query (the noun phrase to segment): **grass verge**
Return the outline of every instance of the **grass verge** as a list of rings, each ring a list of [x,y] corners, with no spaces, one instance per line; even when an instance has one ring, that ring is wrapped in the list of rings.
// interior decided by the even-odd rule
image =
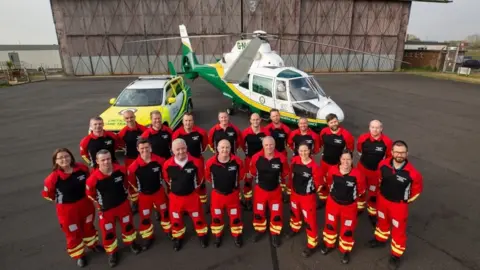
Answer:
[[[449,73],[434,72],[422,71],[406,71],[405,73],[434,78],[447,80],[451,80],[456,81],[469,83],[480,84],[480,73],[475,73],[468,76]]]

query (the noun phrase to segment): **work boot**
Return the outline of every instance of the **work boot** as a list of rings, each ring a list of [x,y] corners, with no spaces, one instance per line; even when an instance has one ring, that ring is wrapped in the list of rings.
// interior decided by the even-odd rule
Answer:
[[[392,255],[391,256],[389,260],[389,269],[394,270],[398,269],[398,268],[400,264],[400,258],[396,256]]]
[[[379,241],[375,238],[373,239],[368,242],[368,246],[371,248],[383,247],[387,244],[385,242],[381,242]]]
[[[296,236],[298,232],[296,232],[290,229],[289,232],[288,230],[285,236],[287,239],[290,239]]]
[[[208,236],[206,235],[202,236],[199,237],[202,248],[204,248],[208,247]]]
[[[348,264],[350,260],[350,256],[349,254],[351,253],[347,252],[343,254],[342,261],[341,259],[342,264]]]
[[[151,239],[146,239],[144,245],[142,246],[142,250],[144,251],[149,249],[154,242],[154,238],[149,238]]]
[[[171,232],[167,233],[166,234],[167,238],[171,240],[172,242],[174,240],[173,236]]]
[[[240,248],[241,246],[242,248],[243,242],[243,238],[241,234],[238,235],[238,236],[234,238],[234,242],[236,246]]]
[[[179,251],[182,247],[182,239],[175,238],[174,240],[173,238],[173,245],[174,251]]]
[[[220,237],[216,237],[215,240],[214,244],[216,248],[219,248],[221,246],[222,240],[222,236],[218,236]]]
[[[257,242],[264,236],[265,232],[261,233],[263,232],[255,232],[254,239],[253,237],[253,242]]]
[[[302,251],[302,256],[306,258],[310,257],[315,251],[315,248],[311,248],[307,247]]]
[[[105,252],[105,250],[103,246],[99,245],[96,245],[92,247],[89,247],[90,250],[96,253],[101,253]]]
[[[329,247],[328,247],[323,243],[321,243],[321,247],[320,250],[323,255],[327,255],[329,253],[334,249]]]
[[[141,251],[141,249],[139,245],[134,241],[130,246],[130,249],[132,253],[136,255],[140,253]]]
[[[85,267],[87,264],[87,262],[84,256],[83,256],[77,259],[77,266],[81,268]]]
[[[371,224],[373,228],[375,228],[377,223],[377,217],[372,215],[369,215],[369,219]]]
[[[272,246],[276,248],[280,247],[281,243],[280,235],[272,235]]]
[[[115,253],[109,254],[108,259],[108,263],[111,268],[115,267],[117,265],[118,261],[118,255],[116,251]]]

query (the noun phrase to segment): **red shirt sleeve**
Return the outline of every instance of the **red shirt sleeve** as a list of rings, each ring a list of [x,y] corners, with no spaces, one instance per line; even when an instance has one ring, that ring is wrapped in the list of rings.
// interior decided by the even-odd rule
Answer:
[[[291,190],[293,186],[293,177],[294,165],[297,164],[297,157],[293,157],[289,166],[290,166],[289,169],[288,181],[286,185],[289,190]]]
[[[322,148],[324,143],[323,140],[323,136],[325,133],[325,128],[323,128],[319,134],[318,137],[318,148],[320,149]]]
[[[236,141],[237,145],[237,149],[242,148],[242,150],[244,149],[240,146],[242,146],[244,142],[242,141],[244,141],[242,132],[234,125],[231,126],[235,129],[235,130],[237,134],[237,137]]]
[[[290,135],[288,137],[287,144],[289,148],[293,151],[295,149],[294,146],[294,138],[297,132],[297,130],[293,130],[295,131],[292,131]]]
[[[207,162],[205,168],[205,176],[206,182],[207,180],[210,184],[212,180],[211,176],[211,172],[210,170],[213,163],[216,157],[214,156],[207,160]]]
[[[335,172],[335,167],[331,167],[328,172],[328,173],[326,177],[326,186],[328,190],[330,189],[333,182],[333,175]]]
[[[319,147],[319,136],[312,131],[311,130],[311,135],[313,139],[314,143],[313,153],[314,155],[319,153],[320,148]]]
[[[321,188],[325,183],[324,182],[324,178],[322,177],[319,165],[317,163],[313,162],[313,167],[312,169],[314,185],[316,189],[317,192],[319,192]]]
[[[355,147],[355,140],[352,134],[348,131],[344,129],[343,132],[344,138],[346,142],[346,148],[351,152],[353,152]]]
[[[165,161],[164,166],[162,166],[162,173],[164,180],[166,183],[167,188],[167,192],[169,192],[169,187],[170,189],[171,182],[170,178],[168,174],[168,170],[167,170],[170,165],[171,167],[171,164],[173,157]]]
[[[172,137],[172,141],[173,141],[179,137],[180,133],[180,131],[182,127],[181,127],[178,129],[174,132],[173,131]]]
[[[252,157],[252,159],[250,163],[250,167],[248,169],[253,178],[254,177],[255,177],[257,173],[256,162],[257,162],[259,157],[262,153],[262,151],[257,153]]]
[[[57,174],[54,172],[52,172],[46,177],[44,181],[44,185],[42,193],[42,197],[46,199],[47,200],[51,201],[55,200],[55,188],[56,182],[58,178]]]
[[[247,129],[244,129],[241,135],[243,139],[243,144],[241,145],[241,149],[245,152],[247,148],[246,141],[246,137],[248,136],[249,132],[248,133],[249,129],[250,128],[245,128]]]
[[[128,128],[126,125],[123,129],[122,127],[122,131],[121,129],[120,131],[117,135],[118,139],[124,142],[124,137]]]
[[[390,137],[384,136],[383,140],[386,146],[386,152],[385,154],[386,158],[391,158],[392,156],[392,151],[393,143],[391,139],[389,138]]]
[[[204,152],[207,148],[209,142],[209,138],[207,132],[203,129],[199,128],[199,133],[201,134],[202,138],[202,152]]]
[[[413,182],[410,194],[410,199],[409,197],[408,203],[410,203],[417,199],[419,195],[423,192],[423,177],[419,172],[414,169],[412,170],[411,171],[411,177]]]
[[[205,174],[205,170],[204,163],[202,160],[203,159],[195,158],[194,159],[194,163],[197,167],[197,185],[199,186],[203,183]]]
[[[355,168],[353,169],[356,171],[357,179],[357,190],[359,197],[364,195],[366,191],[367,185],[365,175],[359,170]]]
[[[91,175],[87,178],[86,183],[86,194],[88,197],[89,198],[96,203],[97,194],[96,191],[97,178],[96,173],[96,171],[97,170],[93,171]]]
[[[141,138],[145,139],[149,139],[148,138],[150,134],[150,131],[148,130],[151,130],[147,128],[143,133],[142,132]]]
[[[129,185],[130,186],[134,189],[135,192],[138,192],[138,187],[135,174],[138,167],[138,165],[137,161],[135,161],[128,167],[127,172],[127,177]]]
[[[282,155],[279,155],[282,162],[282,175],[281,180],[284,185],[286,181],[289,175],[290,169],[287,159]]]
[[[239,157],[235,156],[235,159],[239,166],[238,178],[240,182],[241,181],[245,178],[246,173],[248,169],[249,168],[246,168],[244,163]]]
[[[210,148],[210,150],[214,153],[215,153],[214,144],[213,142],[215,130],[216,130],[216,125],[210,129],[208,135],[208,145]]]
[[[88,135],[87,134],[80,142],[80,146],[79,144],[80,150],[80,154],[83,159],[88,163],[90,163],[91,162],[89,158],[88,149],[88,144],[90,140],[90,136]]]

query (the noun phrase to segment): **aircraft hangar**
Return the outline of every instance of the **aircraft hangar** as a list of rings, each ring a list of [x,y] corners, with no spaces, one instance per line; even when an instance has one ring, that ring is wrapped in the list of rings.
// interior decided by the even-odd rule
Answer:
[[[412,4],[415,0],[210,0],[111,0],[107,1],[95,0],[51,0],[51,4],[63,67],[67,74],[72,75],[147,74],[168,73],[168,61],[172,61],[176,67],[180,69],[181,53],[181,44],[179,39],[162,41],[133,43],[124,43],[128,41],[179,36],[178,25],[185,24],[189,35],[209,35],[251,33],[256,30],[263,30],[270,34],[277,35],[290,40],[270,40],[272,48],[280,54],[288,66],[294,66],[309,72],[382,71],[392,71],[400,67],[402,63],[363,53],[348,51],[344,47],[380,55],[399,60],[403,58],[404,43]],[[240,35],[217,38],[199,38],[190,40],[200,62],[207,63],[214,62],[221,58],[223,53],[229,52]],[[294,40],[305,40],[318,42],[333,46],[317,45]],[[425,0],[421,2],[451,2],[448,0]]]

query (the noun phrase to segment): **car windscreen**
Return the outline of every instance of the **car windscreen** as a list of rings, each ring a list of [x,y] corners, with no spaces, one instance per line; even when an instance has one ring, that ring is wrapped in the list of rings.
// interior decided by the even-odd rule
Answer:
[[[303,78],[298,78],[289,80],[289,88],[291,100],[293,102],[303,101],[307,100],[318,99],[318,93],[315,88],[314,86],[309,83],[309,78],[307,77],[301,77]]]
[[[115,106],[152,106],[161,105],[163,101],[163,88],[155,88],[153,89],[124,89],[119,96],[116,101]]]

